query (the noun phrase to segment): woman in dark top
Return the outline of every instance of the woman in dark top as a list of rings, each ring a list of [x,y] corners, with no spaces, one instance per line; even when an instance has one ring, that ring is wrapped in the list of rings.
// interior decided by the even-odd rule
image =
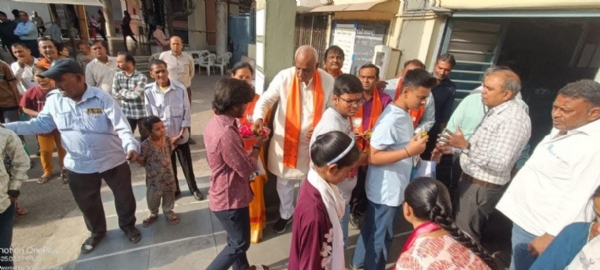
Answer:
[[[98,27],[96,27],[96,29],[97,33],[101,35],[105,41],[107,40],[106,35],[106,20],[103,14],[102,10],[99,9],[98,12],[98,20],[97,18]]]
[[[288,269],[293,270],[317,269],[338,270],[345,269],[343,235],[339,219],[343,217],[345,212],[345,202],[339,193],[336,185],[344,180],[357,164],[360,153],[354,139],[340,131],[333,131],[317,137],[310,150],[312,165],[305,180],[299,191],[297,206],[294,212],[294,217]]]
[[[136,44],[138,43],[133,34],[133,32],[130,26],[131,18],[131,17],[128,11],[124,11],[124,19],[123,17],[121,28],[122,26],[122,32],[125,44],[128,36],[132,38]]]

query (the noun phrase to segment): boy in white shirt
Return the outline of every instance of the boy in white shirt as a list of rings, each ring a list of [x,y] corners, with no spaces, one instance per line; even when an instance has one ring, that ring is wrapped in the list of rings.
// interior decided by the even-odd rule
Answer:
[[[334,84],[333,93],[333,106],[325,110],[320,121],[316,126],[311,137],[309,149],[312,145],[318,136],[333,131],[340,131],[351,137],[355,136],[351,123],[351,117],[355,115],[362,103],[362,85],[360,81],[355,75],[343,74],[337,77]],[[344,247],[347,248],[349,218],[350,214],[350,202],[352,191],[356,185],[356,180],[357,168],[355,168],[345,180],[337,185],[340,193],[346,204],[345,215],[340,221],[343,233],[344,243]],[[367,155],[363,152],[359,159],[358,164],[366,163]]]

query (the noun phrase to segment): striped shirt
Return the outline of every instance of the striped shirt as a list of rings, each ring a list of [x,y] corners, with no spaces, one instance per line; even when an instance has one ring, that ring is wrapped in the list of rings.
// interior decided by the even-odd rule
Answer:
[[[89,86],[92,86],[100,88],[109,94],[113,94],[111,93],[114,76],[119,70],[117,66],[116,58],[108,56],[108,61],[106,64],[96,59],[87,64],[85,72],[86,82]]]
[[[501,185],[507,185],[511,178],[511,171],[525,146],[528,142],[531,135],[531,123],[530,118],[526,111],[514,100],[510,100],[490,109],[482,121],[473,134],[469,139],[470,149],[463,149],[460,159],[460,163],[464,173],[477,179],[494,184]]]
[[[28,179],[27,172],[30,167],[30,160],[26,153],[18,136],[11,130],[4,128],[0,128],[0,157],[3,158],[3,163],[0,167],[0,213],[3,213],[11,205],[10,200],[7,194],[8,190],[19,190],[23,182]]]
[[[112,86],[112,95],[117,100],[121,100],[121,105],[124,115],[129,119],[140,119],[145,117],[144,96],[144,89],[147,83],[147,77],[135,69],[130,76],[127,76],[124,71],[120,71],[115,74]]]

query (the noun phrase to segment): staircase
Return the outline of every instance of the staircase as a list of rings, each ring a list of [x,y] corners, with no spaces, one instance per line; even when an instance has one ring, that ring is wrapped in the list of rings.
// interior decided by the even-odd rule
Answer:
[[[134,56],[134,57],[136,61],[136,69],[140,72],[144,73],[147,76],[149,76],[149,71],[150,71],[149,67],[150,57],[152,56]]]
[[[485,70],[493,65],[497,58],[502,40],[502,35],[505,28],[500,24],[476,22],[478,21],[455,20],[453,26],[447,51],[455,56],[456,64],[449,77],[457,86],[457,99],[461,99],[468,95],[472,90],[478,87],[482,84],[483,77]]]

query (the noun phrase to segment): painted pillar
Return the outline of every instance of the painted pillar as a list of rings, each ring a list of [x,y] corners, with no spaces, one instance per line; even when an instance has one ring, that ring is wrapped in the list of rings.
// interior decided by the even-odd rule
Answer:
[[[188,18],[188,27],[189,29],[188,34],[189,40],[190,50],[207,50],[206,29],[206,10],[205,1],[196,1],[196,7],[193,12]]]
[[[262,94],[277,73],[282,70],[292,66],[295,47],[294,38],[295,30],[296,0],[256,0],[256,54],[255,89],[258,94]],[[271,214],[278,215],[279,199],[276,189],[276,177],[269,175],[269,181],[265,184],[264,193],[266,209],[267,213]]]
[[[76,7],[77,15],[79,20],[80,28],[80,33],[81,39],[87,42],[89,42],[90,39],[89,34],[88,24],[87,15],[85,9],[83,5],[77,5]]]
[[[228,42],[228,10],[227,3],[221,1],[216,3],[216,52],[217,56],[221,56],[227,52]]]
[[[103,7],[103,11],[106,22],[106,35],[111,37],[115,37],[115,29],[113,24],[114,22],[113,12],[112,7],[112,1],[114,0],[104,0],[102,1]]]

